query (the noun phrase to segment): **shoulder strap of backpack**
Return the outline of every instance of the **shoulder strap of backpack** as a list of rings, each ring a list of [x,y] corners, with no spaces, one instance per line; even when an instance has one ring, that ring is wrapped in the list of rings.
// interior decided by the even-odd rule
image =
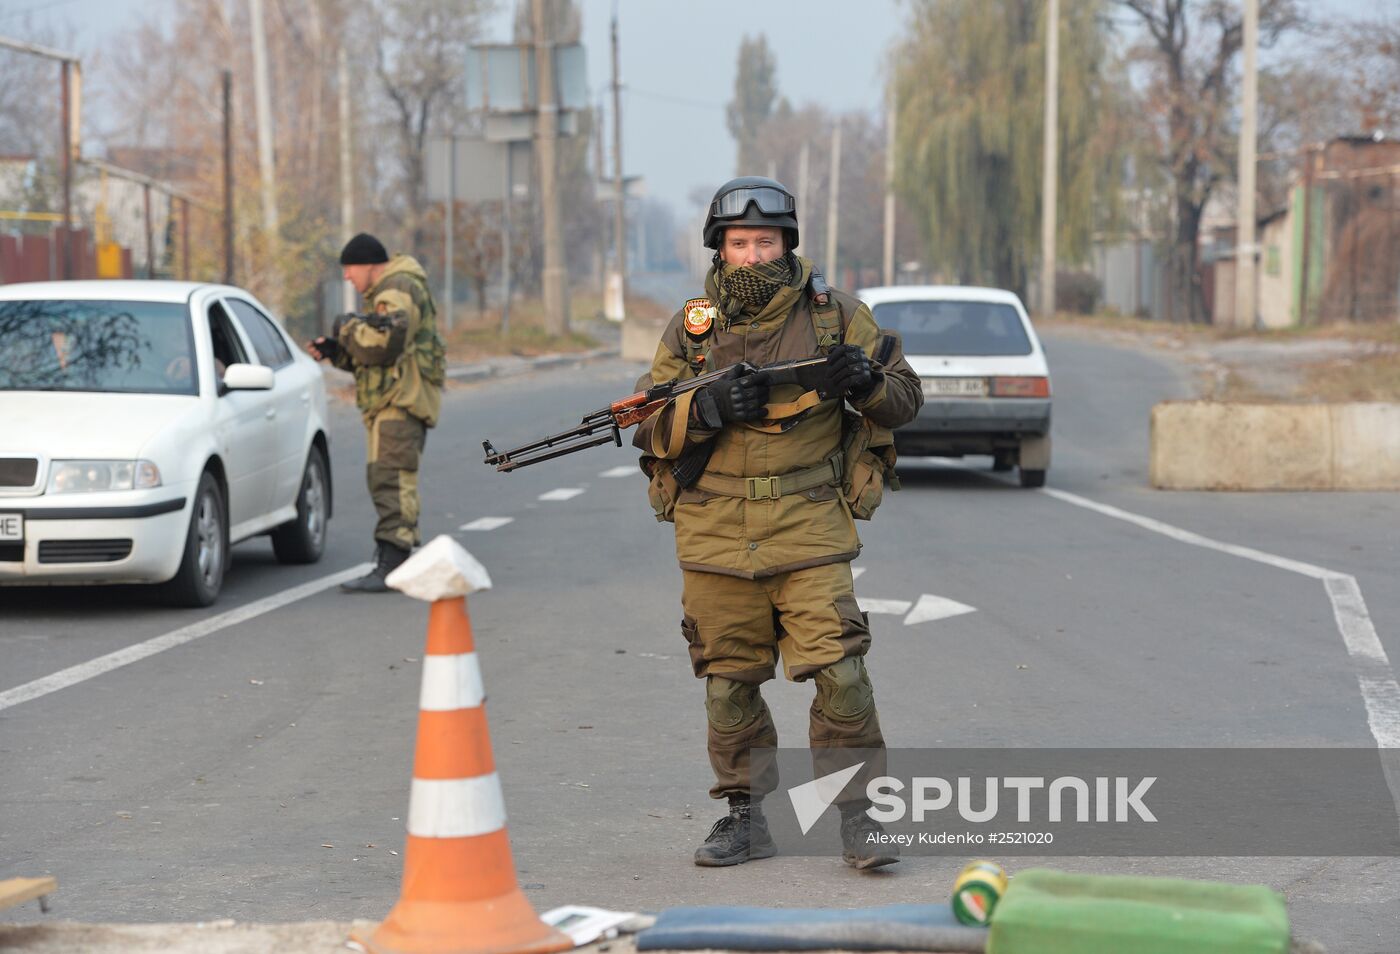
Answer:
[[[811,313],[819,354],[825,354],[844,340],[844,321],[840,306],[821,273],[814,266],[807,287]]]

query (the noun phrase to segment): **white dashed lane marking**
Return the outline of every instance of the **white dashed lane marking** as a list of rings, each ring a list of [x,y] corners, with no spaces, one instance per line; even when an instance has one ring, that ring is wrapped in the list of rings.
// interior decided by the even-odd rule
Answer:
[[[585,491],[581,488],[558,488],[540,495],[537,499],[541,501],[566,501],[583,493]]]
[[[852,575],[853,579],[857,579],[865,572],[866,568],[864,567],[856,567],[852,566]]]
[[[635,475],[642,476],[640,468],[633,466],[619,466],[600,473],[599,476],[603,478],[617,478]]]
[[[488,531],[496,529],[512,522],[514,518],[510,517],[483,517],[459,526],[460,531]]]

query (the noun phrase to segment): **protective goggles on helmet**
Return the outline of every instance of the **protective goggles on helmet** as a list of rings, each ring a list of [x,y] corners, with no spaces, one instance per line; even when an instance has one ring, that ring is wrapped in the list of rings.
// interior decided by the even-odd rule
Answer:
[[[760,187],[736,189],[715,198],[711,204],[710,213],[712,217],[719,219],[735,218],[743,215],[750,203],[754,203],[760,212],[767,215],[790,214],[795,212],[795,199],[784,191],[771,187]]]

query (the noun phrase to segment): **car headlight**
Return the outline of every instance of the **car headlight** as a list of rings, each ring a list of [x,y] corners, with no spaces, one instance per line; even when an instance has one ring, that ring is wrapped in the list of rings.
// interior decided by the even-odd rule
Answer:
[[[46,492],[50,494],[78,493],[152,488],[162,485],[158,467],[149,460],[64,460],[52,462]]]

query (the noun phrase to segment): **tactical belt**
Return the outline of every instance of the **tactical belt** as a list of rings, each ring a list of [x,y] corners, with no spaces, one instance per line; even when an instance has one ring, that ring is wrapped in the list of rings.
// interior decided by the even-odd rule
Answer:
[[[840,484],[843,471],[843,455],[839,451],[819,464],[805,469],[771,477],[736,477],[707,474],[702,475],[694,485],[697,489],[726,496],[755,500],[772,499],[809,490],[819,486]]]

